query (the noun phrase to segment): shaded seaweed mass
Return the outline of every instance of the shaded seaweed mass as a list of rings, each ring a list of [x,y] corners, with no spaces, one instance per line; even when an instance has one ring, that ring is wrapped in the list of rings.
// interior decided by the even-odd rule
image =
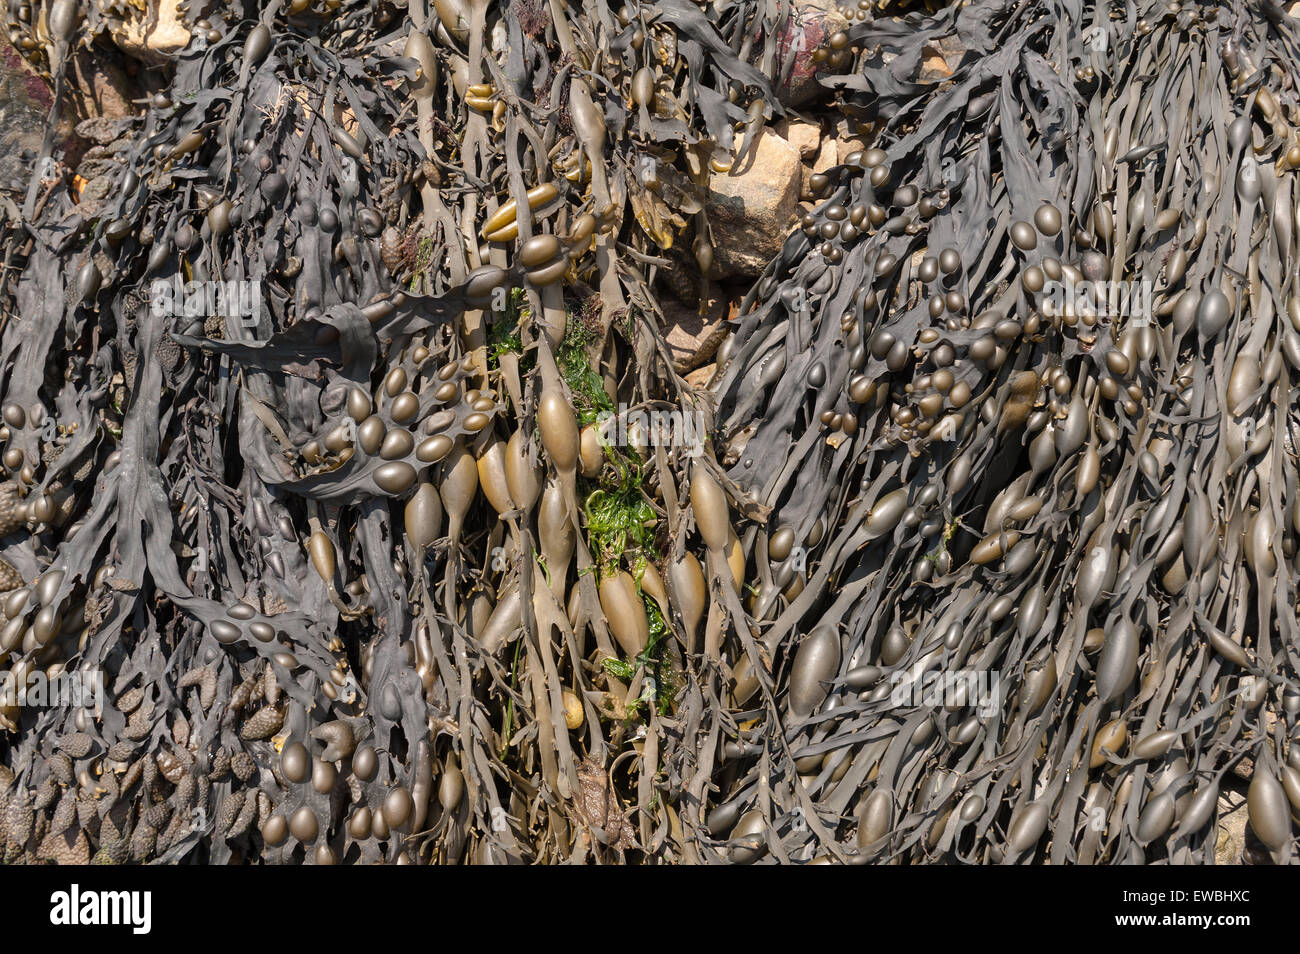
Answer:
[[[57,131],[70,105],[65,65],[92,44],[130,34],[134,7],[49,0],[9,7],[10,41],[53,92],[47,133],[26,180],[0,195],[0,464],[0,844],[5,862],[198,863],[1201,863],[1215,860],[1220,790],[1247,790],[1250,861],[1290,863],[1300,802],[1296,541],[1300,520],[1293,382],[1300,371],[1298,22],[1273,3],[976,1],[926,10],[753,0],[567,4],[559,0],[303,0],[176,10],[187,39],[163,53],[140,115],[79,122],[80,159]],[[710,224],[714,184],[741,171],[794,108],[816,110],[850,148],[816,170],[780,252],[752,283],[718,270],[716,256],[738,237]],[[731,309],[684,359],[668,345],[667,288]],[[938,76],[924,67],[937,49],[956,50]]]

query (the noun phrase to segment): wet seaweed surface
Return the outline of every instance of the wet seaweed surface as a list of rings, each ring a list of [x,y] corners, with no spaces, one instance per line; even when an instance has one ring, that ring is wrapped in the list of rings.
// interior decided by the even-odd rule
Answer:
[[[1295,542],[1300,523],[1293,381],[1300,367],[1295,171],[1300,165],[1297,22],[1275,4],[975,2],[925,13],[858,7],[815,51],[789,50],[791,11],[776,1],[565,4],[556,0],[303,3],[209,9],[140,119],[99,128],[104,198],[89,208],[49,136],[25,192],[4,194],[0,654],[10,687],[102,679],[102,707],[0,699],[0,841],[6,861],[269,863],[1211,863],[1221,786],[1244,778],[1259,861],[1291,862],[1300,803]],[[806,52],[834,109],[870,141],[809,183],[818,199],[740,304],[707,385],[689,384],[664,339],[656,279],[688,255],[706,297],[716,247],[704,199],[710,179],[750,156]],[[58,113],[69,45],[108,26],[114,14],[58,0],[10,17],[53,82]],[[925,51],[952,39],[966,52],[941,82],[918,79]]]

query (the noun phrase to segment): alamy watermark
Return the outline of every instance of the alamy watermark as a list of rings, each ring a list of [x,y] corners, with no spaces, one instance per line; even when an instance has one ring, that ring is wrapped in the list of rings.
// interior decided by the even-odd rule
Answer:
[[[56,926],[128,926],[136,936],[151,932],[151,892],[147,890],[83,890],[74,882],[67,891],[56,891],[50,895],[50,924]]]
[[[51,677],[41,670],[33,671],[22,685],[16,685],[13,671],[0,672],[0,705],[30,708],[92,708],[97,714],[103,712],[104,688],[103,672],[97,668],[88,670],[63,671]]]
[[[1050,306],[1050,314],[1054,316],[1073,314],[1080,317],[1089,316],[1096,318],[1125,318],[1133,328],[1152,324],[1154,288],[1149,280],[1131,281],[1092,281],[1076,282],[1068,279],[1064,282],[1050,281],[1044,285],[1041,300]]]
[[[155,279],[150,286],[150,308],[155,317],[179,317],[192,318],[221,317],[235,320],[244,325],[253,326],[258,323],[262,308],[261,285],[260,279],[224,281],[196,281],[182,282],[178,274],[171,279]]]
[[[998,712],[1002,704],[1000,673],[987,670],[928,671],[918,677],[913,677],[910,670],[902,669],[891,674],[891,704],[900,708],[922,706],[954,708],[973,705],[981,717],[988,718]]]
[[[681,448],[685,457],[693,458],[702,455],[707,437],[707,423],[702,413],[674,407],[652,408],[630,408],[620,403],[617,413],[602,411],[597,418],[598,433],[607,444],[619,447],[635,446]]]

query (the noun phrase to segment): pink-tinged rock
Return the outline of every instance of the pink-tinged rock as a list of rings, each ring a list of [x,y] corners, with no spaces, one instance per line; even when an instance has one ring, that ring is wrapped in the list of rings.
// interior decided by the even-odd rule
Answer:
[[[793,14],[777,35],[777,76],[783,75],[792,57],[795,64],[787,80],[777,92],[782,105],[796,107],[827,91],[817,82],[816,75],[820,68],[813,62],[812,55],[820,47],[824,46],[831,35],[846,28],[849,23],[839,11],[835,0],[803,0],[794,5]],[[780,1],[782,13],[788,6],[785,0]]]
[[[40,150],[50,109],[53,101],[50,89],[4,38],[0,38],[0,188],[15,188],[25,192],[32,169],[32,163]]]

